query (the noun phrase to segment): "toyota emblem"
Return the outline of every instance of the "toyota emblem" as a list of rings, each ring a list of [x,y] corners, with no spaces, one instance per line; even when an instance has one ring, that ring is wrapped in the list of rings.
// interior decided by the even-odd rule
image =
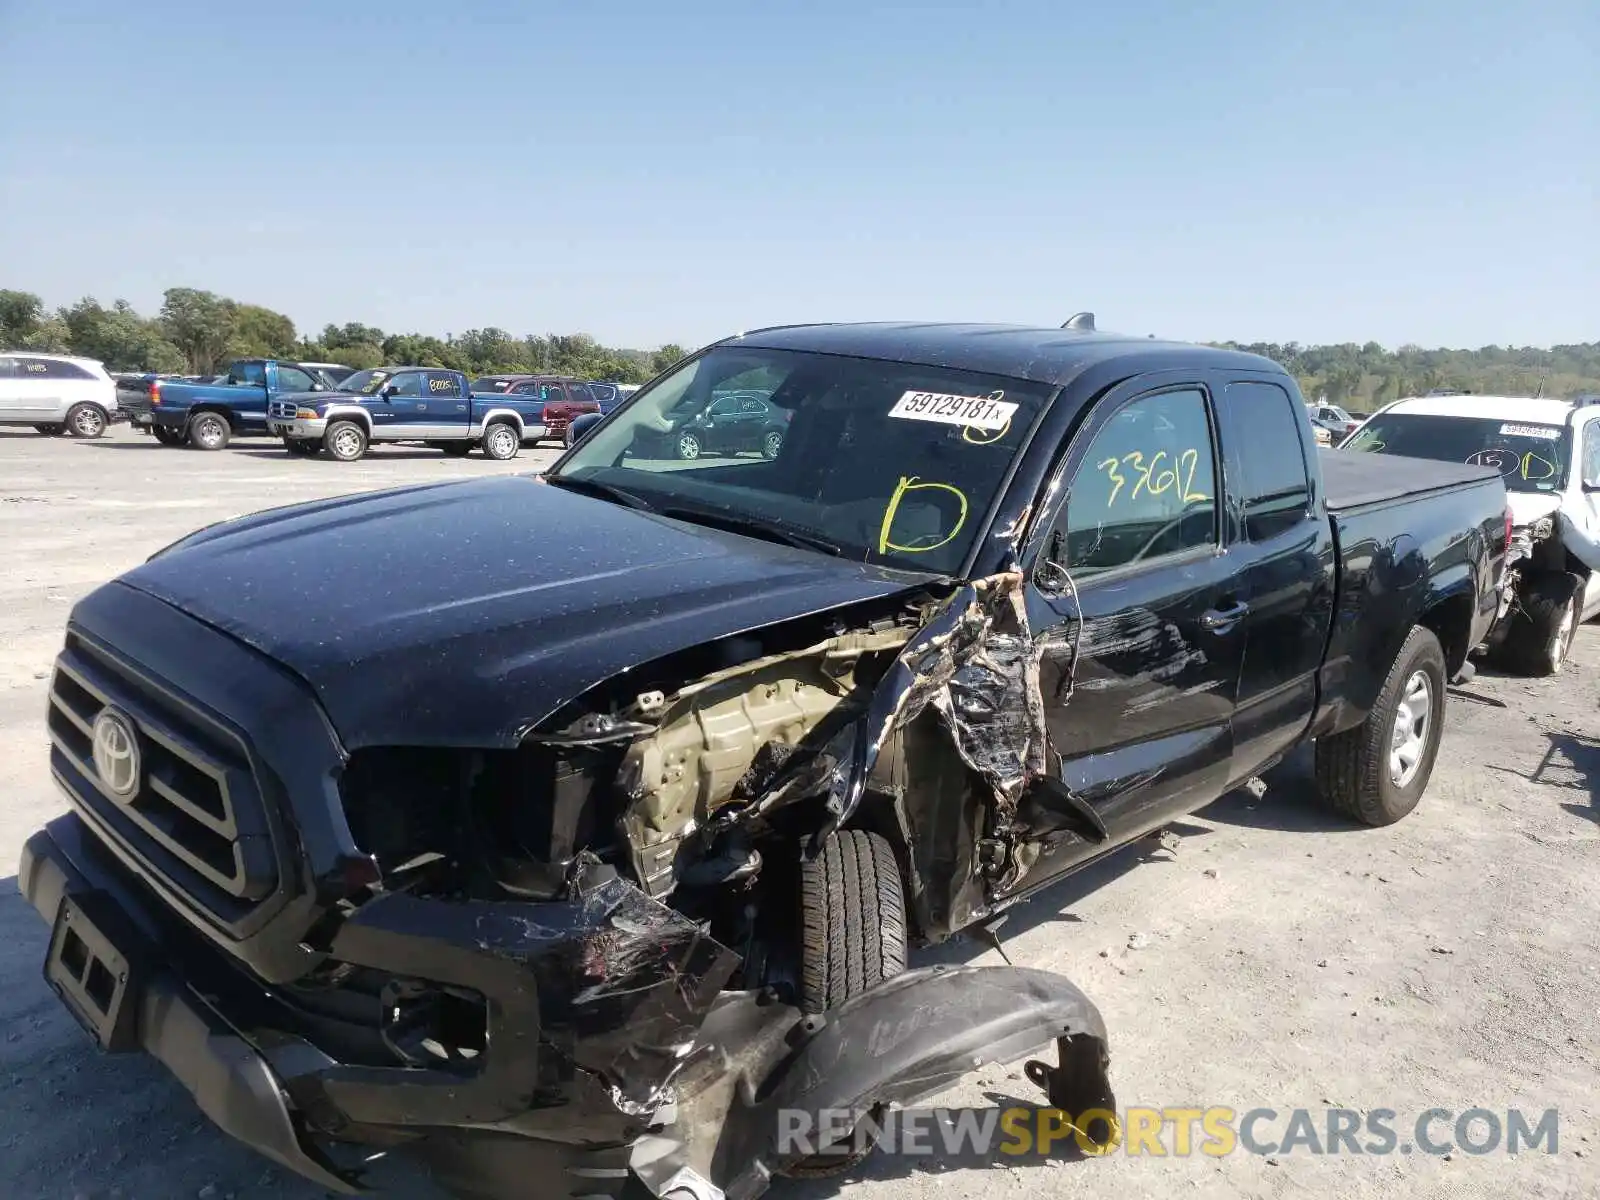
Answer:
[[[132,723],[120,713],[108,708],[97,715],[92,728],[93,759],[97,774],[105,787],[118,798],[127,799],[135,795],[140,785],[141,769],[138,740]]]

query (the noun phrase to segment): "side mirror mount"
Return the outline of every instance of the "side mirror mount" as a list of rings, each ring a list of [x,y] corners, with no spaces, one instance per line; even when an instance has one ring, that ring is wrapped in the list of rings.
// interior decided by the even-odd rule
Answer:
[[[389,402],[396,393],[397,389],[394,385],[386,385],[380,389],[378,394],[380,399],[385,402]]]

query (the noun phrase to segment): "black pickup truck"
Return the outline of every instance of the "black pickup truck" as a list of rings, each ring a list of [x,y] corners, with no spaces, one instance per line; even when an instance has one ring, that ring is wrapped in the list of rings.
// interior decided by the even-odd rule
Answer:
[[[1108,1058],[1101,1014],[1068,979],[1013,966],[906,969],[907,948],[983,927],[1049,882],[1211,801],[1311,740],[1320,794],[1355,822],[1383,826],[1409,813],[1429,783],[1451,680],[1496,613],[1507,495],[1493,470],[1318,451],[1295,382],[1270,361],[1240,353],[1097,333],[1077,319],[1066,329],[881,324],[791,327],[740,335],[690,356],[611,413],[547,472],[325,500],[227,521],[192,534],[77,604],[50,685],[51,766],[73,807],[27,841],[18,886],[53,929],[44,972],[64,1003],[109,1051],[146,1051],[168,1066],[221,1128],[332,1191],[355,1189],[370,1148],[403,1148],[462,1196],[597,1196],[636,1178],[658,1197],[746,1200],[772,1178],[846,1163],[857,1146],[784,1141],[779,1113],[862,1112],[931,1094],[985,1061],[1010,1061],[1054,1040],[1060,1063],[1029,1062],[1026,1074],[1097,1141],[1113,1138]],[[672,433],[726,389],[756,389],[789,419],[777,454],[685,461],[670,452]]]

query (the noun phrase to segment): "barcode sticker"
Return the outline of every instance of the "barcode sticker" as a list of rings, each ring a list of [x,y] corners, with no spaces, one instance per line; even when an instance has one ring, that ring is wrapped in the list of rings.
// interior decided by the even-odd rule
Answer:
[[[893,418],[927,421],[988,431],[1005,429],[1019,405],[1000,399],[1003,393],[997,392],[989,396],[967,396],[906,390],[887,415]]]
[[[1500,426],[1499,432],[1501,436],[1535,438],[1547,440],[1557,440],[1560,436],[1560,430],[1554,427],[1509,423],[1505,423]]]

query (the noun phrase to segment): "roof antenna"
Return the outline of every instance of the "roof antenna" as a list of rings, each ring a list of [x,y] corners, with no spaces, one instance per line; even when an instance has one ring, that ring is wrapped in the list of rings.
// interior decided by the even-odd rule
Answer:
[[[1542,398],[1543,393],[1548,374],[1548,371],[1543,371],[1540,376],[1537,390],[1534,398],[1538,399]]]
[[[1093,312],[1079,312],[1068,319],[1060,328],[1082,331],[1095,331],[1095,321]]]

